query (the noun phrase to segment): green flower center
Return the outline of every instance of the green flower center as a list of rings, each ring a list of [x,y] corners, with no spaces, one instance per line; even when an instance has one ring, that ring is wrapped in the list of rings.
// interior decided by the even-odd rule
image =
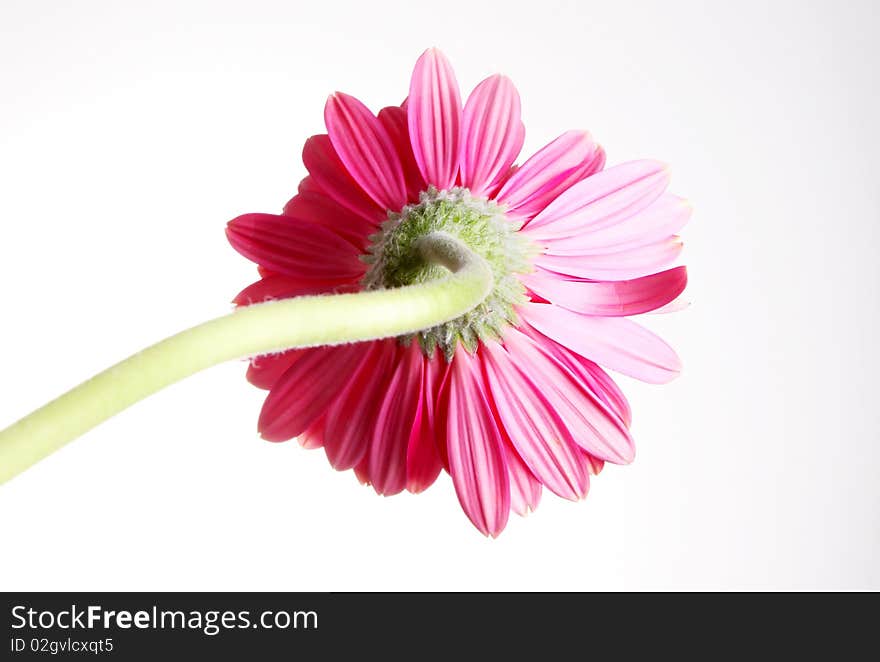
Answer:
[[[441,191],[431,187],[420,195],[420,203],[408,205],[399,213],[391,212],[378,233],[370,237],[372,243],[362,259],[370,265],[363,282],[365,289],[395,288],[429,281],[446,275],[443,267],[426,263],[420,258],[416,242],[422,237],[433,232],[445,232],[461,240],[490,264],[494,278],[494,288],[487,298],[478,306],[459,318],[415,334],[426,353],[432,354],[438,346],[447,358],[451,357],[459,340],[470,351],[474,351],[480,341],[500,338],[503,328],[516,322],[514,306],[527,301],[525,290],[515,274],[531,271],[531,259],[537,248],[521,234],[505,215],[503,207],[492,201],[472,196],[468,189],[459,187]],[[414,335],[401,337],[402,342],[409,343]]]

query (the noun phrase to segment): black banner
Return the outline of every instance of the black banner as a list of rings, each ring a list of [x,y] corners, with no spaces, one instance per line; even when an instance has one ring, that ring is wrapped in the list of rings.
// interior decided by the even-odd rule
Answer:
[[[654,654],[700,652],[712,659],[718,654],[805,650],[815,654],[824,648],[839,658],[845,651],[860,652],[860,641],[871,635],[876,626],[877,594],[818,596],[799,594],[755,595],[667,594],[441,594],[180,593],[14,593],[1,596],[5,637],[0,658],[10,660],[65,657],[132,660],[217,655],[225,659],[249,659],[270,654],[316,655],[318,659],[333,659],[346,654],[387,659],[452,656],[469,659],[482,654],[492,659],[505,650],[518,659],[527,652],[540,658],[564,652],[586,655],[600,650],[624,655],[646,647]]]

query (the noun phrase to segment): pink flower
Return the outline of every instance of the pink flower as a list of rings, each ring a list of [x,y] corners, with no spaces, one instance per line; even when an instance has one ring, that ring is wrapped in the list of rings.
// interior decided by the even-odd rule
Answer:
[[[292,296],[402,285],[435,276],[406,261],[408,245],[421,232],[439,228],[457,235],[494,267],[495,291],[475,312],[412,337],[290,351],[252,359],[247,379],[269,392],[258,421],[261,436],[274,442],[298,437],[306,448],[323,447],[333,468],[354,470],[359,479],[384,495],[427,489],[443,468],[450,473],[462,508],[478,530],[493,537],[504,529],[511,509],[522,515],[537,507],[543,487],[568,500],[582,499],[605,462],[627,464],[634,458],[630,410],[624,395],[600,365],[647,382],[662,383],[675,377],[681,366],[675,353],[664,341],[627,317],[667,306],[685,289],[685,267],[668,268],[682,249],[677,234],[691,212],[683,200],[665,191],[670,177],[666,166],[647,159],[604,169],[605,153],[586,131],[567,131],[516,167],[524,136],[518,93],[508,78],[495,74],[477,85],[463,106],[449,60],[432,48],[417,61],[405,104],[383,108],[376,116],[355,98],[336,92],[325,105],[326,134],[307,139],[302,156],[309,173],[280,215],[248,214],[229,222],[228,238],[236,250],[259,265],[262,278],[235,297],[239,305]]]

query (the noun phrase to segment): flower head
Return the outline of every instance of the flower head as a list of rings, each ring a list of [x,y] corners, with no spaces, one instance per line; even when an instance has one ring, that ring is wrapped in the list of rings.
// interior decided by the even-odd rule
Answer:
[[[269,392],[258,421],[261,435],[272,442],[298,437],[306,448],[323,448],[335,469],[351,469],[380,494],[425,490],[444,468],[450,474],[463,510],[479,530],[494,537],[505,527],[511,509],[523,515],[537,506],[543,487],[566,499],[582,499],[605,462],[628,464],[634,456],[628,401],[601,366],[648,382],[659,383],[673,379],[681,368],[676,354],[663,340],[627,317],[665,307],[683,292],[687,279],[684,267],[669,268],[682,248],[676,234],[690,217],[688,204],[667,192],[668,168],[655,161],[636,161],[604,169],[605,153],[584,130],[564,133],[519,165],[514,165],[525,139],[518,93],[508,78],[496,74],[479,83],[463,105],[449,60],[433,48],[418,58],[405,103],[373,113],[354,97],[337,92],[324,108],[327,134],[310,137],[302,155],[309,173],[280,215],[249,214],[230,221],[227,234],[234,248],[259,265],[262,278],[235,297],[239,305],[292,296],[405,286],[437,278],[443,267],[427,265],[418,256],[419,238],[438,231],[454,235],[491,266],[494,287],[483,303],[461,317],[412,335],[355,344],[294,350],[252,359],[247,378]]]

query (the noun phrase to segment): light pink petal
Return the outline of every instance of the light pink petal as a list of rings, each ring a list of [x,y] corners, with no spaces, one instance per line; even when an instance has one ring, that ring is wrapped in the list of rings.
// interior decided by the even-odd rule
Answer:
[[[312,223],[328,227],[350,242],[362,251],[368,243],[368,236],[378,230],[378,223],[369,221],[341,206],[326,194],[309,190],[296,194],[285,206],[281,214]]]
[[[275,383],[264,404],[259,417],[258,428],[261,435],[269,441],[284,441],[300,435],[322,415],[332,400],[351,378],[351,365],[363,354],[364,346],[357,344],[329,347],[320,347],[302,350],[302,354]]]
[[[487,195],[505,175],[522,148],[525,133],[520,114],[520,98],[512,82],[506,76],[494,75],[481,82],[470,95],[463,111],[463,134],[460,167],[461,183],[477,196]]]
[[[579,314],[554,305],[529,303],[519,307],[518,311],[527,322],[541,333],[571,350],[602,365],[637,379],[651,383],[667,383],[678,375],[681,369],[680,360],[672,348],[660,338],[640,325],[626,318],[614,317],[597,317]]]
[[[450,188],[455,184],[458,167],[462,113],[459,88],[451,65],[446,57],[437,49],[429,49],[418,60],[412,75],[407,105],[409,134],[415,159],[426,182],[442,190]]]
[[[538,255],[534,260],[535,265],[552,272],[572,277],[594,280],[624,280],[637,278],[656,273],[668,267],[678,259],[683,247],[680,237],[674,236],[647,245],[623,249],[617,252],[599,253],[584,255],[558,255],[546,254]]]
[[[406,112],[402,107],[391,106],[382,109],[379,113],[378,118],[390,137],[394,145],[402,164],[404,177],[406,184],[407,201],[411,203],[418,202],[420,192],[426,190],[427,186],[415,160],[410,139]]]
[[[585,496],[589,487],[588,469],[583,454],[574,446],[556,414],[548,406],[540,389],[525,371],[519,369],[506,350],[494,341],[482,345],[481,354],[488,385],[495,411],[502,428],[519,456],[538,480],[557,495],[570,500],[577,500]]]
[[[452,361],[447,426],[447,446],[450,471],[458,498],[464,511],[475,526],[486,535],[497,536],[507,524],[510,507],[510,493],[508,469],[504,457],[503,442],[483,391],[477,362],[459,345]]]
[[[516,452],[509,444],[505,444],[505,458],[509,473],[511,497],[511,508],[517,515],[524,516],[535,511],[540,501],[542,490],[542,485],[528,469]]]
[[[525,230],[533,241],[544,246],[547,253],[559,255],[588,255],[594,253],[618,252],[624,249],[642,246],[669,238],[681,230],[688,221],[692,213],[692,206],[683,199],[669,193],[664,193],[647,207],[615,223],[601,227],[575,228],[570,236],[553,237],[548,230],[553,230],[553,225],[539,227],[532,231]]]
[[[617,224],[646,208],[662,194],[668,185],[670,173],[665,165],[656,161],[645,160],[626,163],[600,172],[571,186],[531,220],[524,231],[535,240],[572,236],[576,238],[591,232]]]
[[[582,131],[569,131],[548,144],[531,157],[510,176],[496,196],[499,202],[507,204],[509,218],[516,221],[523,221],[532,218],[572,185],[600,169],[604,163],[604,153],[593,141],[589,133]]]
[[[624,423],[609,409],[589,392],[570,370],[556,360],[548,349],[515,329],[508,329],[504,342],[514,361],[524,373],[528,373],[548,403],[548,410],[558,418],[560,426],[577,446],[597,458],[620,464],[630,463],[634,457],[634,443]],[[582,455],[580,460],[587,461]]]
[[[650,312],[650,314],[666,314],[680,312],[686,309],[691,305],[690,301],[683,298],[679,298],[661,307]]]
[[[579,313],[602,316],[628,316],[647,312],[661,307],[672,301],[684,291],[687,283],[687,269],[683,266],[632,280],[614,281],[595,281],[573,280],[539,269],[532,273],[519,275],[520,280],[531,290],[547,301]]]
[[[336,152],[327,134],[311,136],[304,145],[302,159],[310,175],[300,185],[300,190],[314,190],[315,185],[323,193],[345,208],[370,222],[382,222],[387,216],[387,211],[366,194],[352,177]]]
[[[406,204],[406,188],[401,163],[392,141],[382,124],[361,102],[352,96],[337,92],[329,98],[325,107],[325,121],[332,144],[348,172],[364,191],[383,209],[398,211]]]
[[[422,357],[422,382],[420,392],[420,404],[408,444],[406,457],[407,489],[413,493],[419,493],[431,485],[437,478],[442,468],[435,443],[436,409],[436,390],[438,386],[439,363],[444,360],[436,355],[432,358]]]
[[[423,360],[418,343],[412,343],[410,347],[399,349],[394,370],[381,399],[368,455],[368,472],[373,486],[377,493],[387,495],[397,494],[405,488],[407,481],[407,449],[414,425],[418,424],[420,416]]]
[[[318,282],[349,282],[362,276],[366,267],[358,258],[358,251],[353,245],[328,228],[294,218],[267,214],[246,214],[229,221],[226,231],[228,240],[237,251],[249,259],[277,273]]]
[[[324,448],[331,465],[338,470],[345,470],[354,467],[366,457],[372,437],[378,411],[393,365],[393,358],[396,354],[396,339],[364,343],[360,360],[345,366],[351,376],[348,383],[328,407],[324,436]],[[366,464],[364,470],[368,473]]]

